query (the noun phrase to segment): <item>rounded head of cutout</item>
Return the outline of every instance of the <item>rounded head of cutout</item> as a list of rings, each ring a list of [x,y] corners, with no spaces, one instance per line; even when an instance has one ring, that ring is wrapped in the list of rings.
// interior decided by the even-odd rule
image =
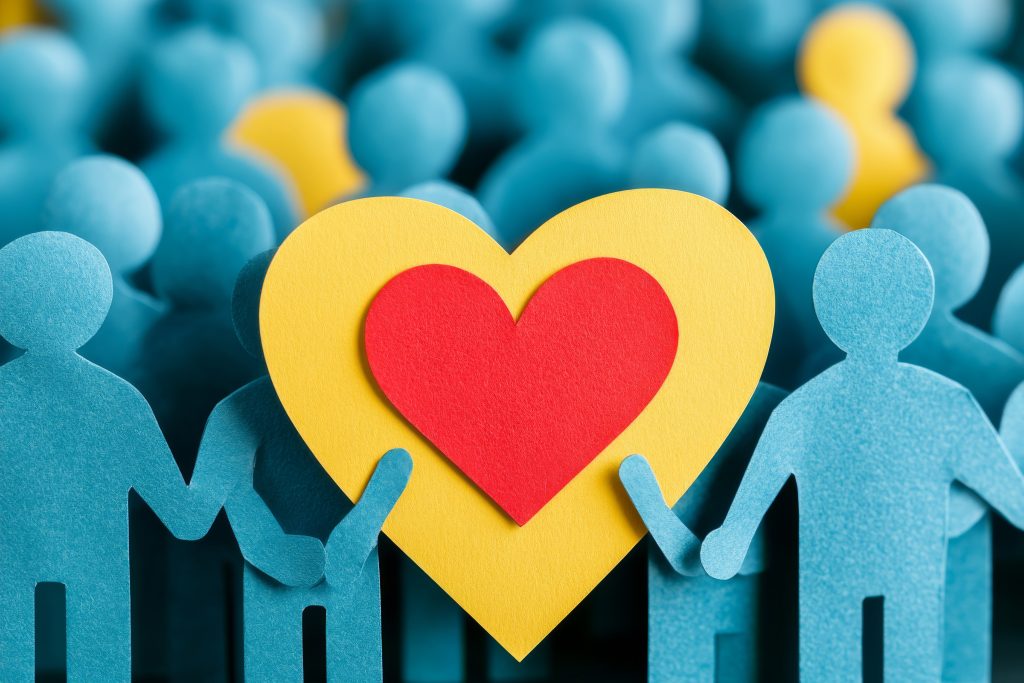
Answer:
[[[907,189],[897,194],[880,207],[870,227],[896,231],[910,239],[925,255],[933,270],[935,281],[935,307],[940,310],[951,311],[966,303],[978,292],[987,269],[990,248],[988,234],[982,217],[972,202],[960,191],[942,185],[922,184]]]
[[[822,328],[834,344],[854,357],[894,357],[918,336],[929,318],[933,304],[934,282],[931,268],[925,256],[909,239],[892,230],[872,229],[847,233],[833,242],[820,259],[814,278],[813,289],[814,306]]]
[[[609,30],[633,57],[653,57],[670,55],[678,58],[679,54],[691,51],[697,41],[701,7],[697,0],[646,0],[640,3],[633,0],[598,0],[588,4],[588,11],[591,16]]]
[[[64,34],[55,30],[34,28],[8,32],[0,37],[0,128],[17,135],[44,135],[62,131],[80,124],[84,115],[88,78],[86,60],[77,46]]]
[[[1013,21],[1013,8],[1011,0],[915,0],[902,3],[900,9],[901,16],[913,38],[915,46],[924,58],[930,59],[942,55],[981,51],[992,51],[1002,47],[1009,35]]]
[[[156,292],[180,308],[215,308],[229,306],[237,275],[245,264],[256,255],[273,247],[275,243],[273,226],[268,209],[260,197],[242,184],[224,178],[206,178],[187,184],[174,195],[167,209],[163,236],[152,260],[152,276]]]
[[[855,164],[855,148],[852,136],[842,119],[827,107],[808,98],[792,96],[769,102],[754,112],[739,140],[736,155],[737,184],[747,200],[763,211],[775,209],[823,210],[841,198],[853,176]]]
[[[164,132],[171,135],[194,137],[216,137],[231,123],[258,86],[259,71],[253,54],[240,40],[221,35],[206,28],[196,27],[182,30],[160,42],[151,52],[143,81],[143,97],[150,115]]]
[[[1016,76],[996,62],[968,56],[943,58],[922,73],[917,87],[914,110],[917,135],[922,147],[940,163],[962,164],[975,161],[986,162],[1006,158],[1018,148],[1024,128],[1024,89]]]
[[[231,302],[232,318],[236,334],[243,348],[254,357],[263,359],[263,353],[259,325],[259,304],[264,281],[276,250],[271,249],[252,258],[240,271],[235,284]]]
[[[479,226],[490,235],[495,236],[495,228],[492,220],[480,203],[469,191],[448,181],[429,181],[406,188],[401,194],[402,196],[430,202],[450,209],[463,216]]]
[[[32,352],[72,351],[79,348],[95,335],[105,320],[112,300],[112,277],[104,257],[97,248],[77,236],[60,232],[38,232],[19,238],[0,249],[0,335],[16,347]]]
[[[396,189],[418,182],[444,176],[455,163],[465,141],[468,126],[464,104],[455,87],[445,75],[434,69],[413,63],[397,63],[383,68],[367,76],[354,89],[349,102],[349,143],[353,157],[376,184],[385,184]]]
[[[993,318],[993,330],[996,335],[1022,353],[1024,353],[1024,266],[1020,266],[1011,276],[1003,287],[996,305]]]
[[[664,125],[645,135],[636,145],[629,166],[630,186],[637,188],[659,188],[680,190],[703,196],[720,204],[724,203],[729,191],[730,174],[726,155],[716,138],[705,130],[685,123],[673,122]]]
[[[97,155],[79,159],[64,168],[54,180],[43,211],[42,225],[45,230],[61,230],[77,235],[96,246],[105,256],[112,270],[117,274],[126,275],[142,266],[152,255],[160,238],[162,227],[161,208],[155,192],[145,175],[133,165],[117,157]]]
[[[895,110],[905,99],[913,79],[915,60],[913,45],[905,28],[892,14],[879,7],[855,4],[840,6],[821,16],[811,27],[804,38],[797,64],[798,78],[805,91],[842,111],[878,113]]]
[[[266,86],[286,84],[299,80],[312,69],[323,53],[326,39],[321,13],[312,3],[289,0],[263,0],[259,2],[233,3],[231,15],[231,31],[248,46],[259,65],[262,83]]]
[[[518,66],[518,100],[524,121],[529,128],[538,129],[559,125],[584,127],[614,123],[621,115],[626,104],[630,86],[629,63],[622,46],[609,32],[597,24],[580,19],[563,19],[545,25],[528,36],[520,52]]]

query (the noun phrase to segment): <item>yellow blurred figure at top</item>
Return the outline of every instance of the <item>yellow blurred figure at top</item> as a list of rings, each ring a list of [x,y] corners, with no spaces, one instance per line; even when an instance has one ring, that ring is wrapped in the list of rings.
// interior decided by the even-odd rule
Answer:
[[[37,0],[0,0],[0,33],[20,26],[44,23],[45,16],[38,4]]]

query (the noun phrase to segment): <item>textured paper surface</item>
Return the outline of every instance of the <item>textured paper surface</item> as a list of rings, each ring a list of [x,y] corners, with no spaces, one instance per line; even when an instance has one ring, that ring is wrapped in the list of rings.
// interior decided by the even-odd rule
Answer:
[[[770,342],[774,310],[770,271],[754,237],[731,214],[709,200],[672,190],[636,190],[599,197],[576,206],[545,223],[511,257],[470,221],[442,207],[415,200],[394,197],[362,199],[333,207],[311,218],[285,241],[270,267],[261,302],[261,333],[271,378],[285,408],[311,450],[350,498],[358,498],[380,453],[399,446],[408,449],[416,465],[409,485],[384,527],[386,534],[513,655],[521,660],[622,558],[646,531],[617,479],[618,464],[629,453],[645,453],[667,497],[678,500],[725,438],[755,389]],[[449,264],[475,274],[496,290],[516,317],[540,284],[570,264],[597,257],[619,258],[642,268],[659,282],[678,314],[680,343],[676,361],[661,390],[636,420],[522,528],[479,492],[453,465],[397,413],[375,385],[362,352],[363,321],[369,304],[384,284],[403,270],[429,263]]]

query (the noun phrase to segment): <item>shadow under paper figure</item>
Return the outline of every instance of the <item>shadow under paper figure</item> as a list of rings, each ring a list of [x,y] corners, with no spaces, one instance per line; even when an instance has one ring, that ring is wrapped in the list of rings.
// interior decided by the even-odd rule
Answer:
[[[821,258],[814,281],[814,305],[826,333],[848,356],[782,400],[768,421],[722,526],[707,536],[701,550],[702,565],[711,576],[725,579],[737,574],[763,516],[783,485],[794,476],[798,493],[800,668],[801,681],[858,680],[862,677],[864,608],[881,603],[883,668],[886,681],[936,681],[941,679],[947,514],[953,481],[960,481],[1017,526],[1024,526],[1024,477],[980,407],[966,388],[925,368],[898,362],[897,354],[917,337],[931,316],[935,284],[927,259],[908,239],[890,230],[875,229],[852,232],[838,239]]]
[[[0,680],[34,681],[35,592],[40,582],[62,583],[66,590],[68,680],[127,682],[131,679],[131,651],[128,494],[133,488],[179,539],[197,540],[207,533],[232,483],[212,478],[186,485],[145,399],[131,385],[74,353],[101,327],[112,299],[111,271],[97,248],[67,233],[43,232],[24,236],[0,250],[0,334],[27,353],[0,368],[0,449],[4,491],[0,498],[0,544],[5,549],[0,564]]]
[[[755,550],[750,551],[739,575],[725,582],[706,576],[699,564],[699,536],[721,523],[726,511],[725,503],[737,487],[748,459],[771,412],[785,396],[784,390],[761,383],[728,438],[683,497],[671,509],[664,501],[654,473],[643,456],[629,456],[620,467],[620,478],[652,536],[648,564],[648,681],[685,681],[713,683],[720,681],[756,681],[759,667],[760,611],[764,559],[760,539],[754,543]]]

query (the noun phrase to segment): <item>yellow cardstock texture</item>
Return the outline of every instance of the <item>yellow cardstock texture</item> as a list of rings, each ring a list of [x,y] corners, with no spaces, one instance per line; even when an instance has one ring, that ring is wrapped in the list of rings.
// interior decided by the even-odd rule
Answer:
[[[263,345],[273,383],[290,418],[322,465],[349,497],[358,500],[379,458],[389,449],[401,446],[411,452],[415,464],[409,485],[384,526],[385,533],[517,659],[522,659],[589,593],[644,535],[645,529],[617,479],[618,464],[631,453],[643,453],[651,463],[670,503],[676,501],[696,478],[728,434],[755,389],[766,358],[774,319],[774,294],[769,266],[756,240],[742,223],[717,204],[698,196],[671,190],[633,190],[598,197],[571,208],[542,225],[511,256],[469,220],[447,209],[419,200],[391,197],[359,199],[329,208],[306,221],[284,243],[271,264],[262,295],[260,316]],[[596,257],[614,257],[636,264],[658,280],[673,303],[679,323],[679,351],[663,387],[636,420],[522,528],[517,525],[396,412],[377,388],[366,364],[362,343],[363,318],[379,289],[399,272],[423,264],[446,264],[472,272],[493,286],[517,318],[541,283],[569,264]]]

